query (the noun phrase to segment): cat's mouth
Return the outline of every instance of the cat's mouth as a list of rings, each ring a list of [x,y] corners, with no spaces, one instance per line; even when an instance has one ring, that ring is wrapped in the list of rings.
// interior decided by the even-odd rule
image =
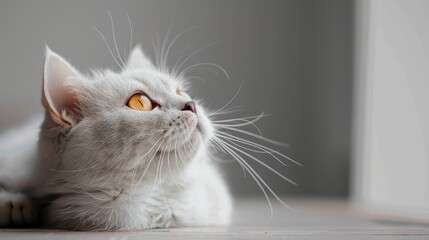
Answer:
[[[200,122],[198,122],[196,126],[196,128],[202,135],[203,133]]]

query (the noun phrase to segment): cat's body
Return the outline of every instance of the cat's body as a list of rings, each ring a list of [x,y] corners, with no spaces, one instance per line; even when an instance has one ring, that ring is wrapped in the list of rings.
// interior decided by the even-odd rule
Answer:
[[[32,204],[23,192],[36,188],[40,185],[40,179],[37,175],[37,168],[38,164],[37,157],[37,145],[39,133],[39,128],[43,120],[41,115],[32,119],[19,128],[8,131],[0,136],[0,227],[28,225],[34,223]]]
[[[42,200],[43,209],[37,209],[43,216],[43,223],[49,227],[83,230],[132,230],[159,227],[214,225],[224,225],[229,223],[232,209],[230,195],[217,168],[213,163],[208,143],[214,134],[214,128],[201,105],[194,103],[187,94],[183,94],[183,79],[158,70],[144,55],[139,48],[135,47],[125,68],[121,72],[104,71],[85,76],[75,69],[62,58],[48,49],[44,71],[43,103],[46,112],[40,131],[36,154],[25,153],[7,157],[2,164],[9,163],[4,173],[0,172],[3,189],[0,193],[0,226],[29,224],[32,220],[30,202],[19,190],[30,189],[33,195]],[[12,157],[29,159],[29,171],[36,174],[23,173],[26,179],[17,181],[13,166],[20,161]],[[134,109],[131,101],[138,96],[142,109]]]

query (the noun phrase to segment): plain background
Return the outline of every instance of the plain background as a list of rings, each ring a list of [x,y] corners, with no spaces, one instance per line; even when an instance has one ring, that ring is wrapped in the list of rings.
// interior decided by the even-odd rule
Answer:
[[[127,52],[130,35],[127,14],[131,17],[133,28],[133,43],[142,43],[148,54],[152,55],[151,42],[158,34],[162,40],[171,28],[170,39],[189,27],[196,27],[179,39],[172,51],[182,50],[189,46],[187,53],[211,43],[218,42],[195,55],[187,65],[199,62],[212,62],[220,65],[228,71],[230,78],[207,71],[193,72],[207,81],[192,80],[192,95],[203,99],[210,108],[221,108],[243,86],[232,106],[241,106],[241,111],[233,116],[248,116],[264,112],[272,115],[260,121],[258,125],[266,137],[290,144],[290,148],[277,148],[305,165],[301,167],[291,164],[287,167],[272,165],[298,183],[297,187],[282,180],[263,168],[257,167],[261,175],[279,195],[292,194],[348,196],[349,183],[353,49],[353,2],[341,0],[311,1],[243,1],[216,1],[198,0],[162,1],[78,1],[0,1],[0,131],[8,130],[42,111],[40,100],[45,43],[83,71],[96,67],[115,67],[114,61],[94,26],[102,32],[113,46],[109,17],[105,10],[110,10],[114,20],[118,46],[122,55]],[[244,178],[238,163],[222,164],[234,195],[263,195],[250,177]],[[261,159],[271,164],[274,160],[262,155]]]

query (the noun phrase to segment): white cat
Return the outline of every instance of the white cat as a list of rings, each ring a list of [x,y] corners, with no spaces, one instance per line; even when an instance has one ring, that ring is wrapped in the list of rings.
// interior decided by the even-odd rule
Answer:
[[[52,228],[102,231],[209,225],[226,225],[230,222],[232,211],[232,201],[226,185],[214,162],[213,147],[231,155],[256,182],[269,201],[267,193],[271,193],[274,197],[283,202],[245,159],[249,159],[270,170],[286,181],[293,182],[269,165],[258,159],[254,154],[268,154],[281,163],[279,158],[292,159],[264,145],[230,134],[234,131],[272,144],[276,142],[239,128],[253,124],[262,116],[213,121],[209,117],[229,111],[225,108],[209,113],[186,93],[185,77],[175,71],[166,71],[165,62],[156,68],[139,47],[135,47],[121,71],[115,72],[108,70],[87,75],[82,74],[61,57],[47,48],[45,61],[42,99],[46,116],[33,119],[21,129],[11,131],[0,138],[0,227],[23,226],[36,223]],[[31,203],[23,191],[37,201]]]
[[[147,228],[229,224],[231,214],[231,199],[226,186],[211,159],[207,143],[213,135],[213,128],[202,107],[187,95],[181,79],[157,70],[137,46],[132,52],[125,68],[119,73],[109,71],[93,73],[90,77],[79,72],[60,56],[47,48],[44,68],[43,101],[46,113],[40,132],[38,170],[44,170],[42,184],[37,189],[37,196],[49,196],[50,200],[43,212],[45,224],[50,227],[84,230],[131,230]],[[3,191],[0,195],[1,226],[20,225],[31,222],[30,203],[23,194]]]

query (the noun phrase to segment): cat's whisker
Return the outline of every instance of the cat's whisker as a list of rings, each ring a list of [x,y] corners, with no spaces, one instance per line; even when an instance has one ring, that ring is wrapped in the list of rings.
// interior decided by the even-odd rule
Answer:
[[[173,177],[173,176],[170,165],[170,155],[172,142],[170,140],[169,146],[168,150],[169,148],[167,159],[167,163],[168,167],[171,177]]]
[[[214,121],[213,125],[219,129],[225,129],[239,132],[244,134],[249,135],[263,141],[271,143],[277,145],[283,145],[285,144],[263,137],[258,127],[254,123],[266,115],[261,113],[260,115],[240,118],[230,119],[224,120]],[[258,144],[249,140],[245,139],[226,133],[227,132],[218,131],[217,135],[218,134],[224,135],[225,137],[229,137],[230,140],[234,140],[259,149],[264,151],[268,153],[275,153],[299,165],[301,165],[292,159],[270,148],[263,145]],[[255,127],[259,131],[259,135],[237,128],[240,127],[251,125]],[[242,122],[240,123],[234,123],[236,122]],[[231,124],[225,124],[229,122]],[[247,119],[251,119],[250,121]]]
[[[179,65],[177,65],[179,61],[175,64],[172,71],[173,75],[180,76],[182,76],[184,72],[185,71],[181,71],[179,75],[179,72],[184,65],[195,55],[201,51],[206,49],[210,47],[219,43],[221,41],[217,41],[208,44],[204,46],[199,48],[186,57]]]
[[[209,62],[204,62],[200,63],[197,63],[183,69],[178,76],[183,76],[187,73],[191,71],[196,67],[201,66],[211,66],[217,68],[223,72],[227,78],[227,79],[231,79],[230,78],[227,72],[224,68],[217,64]]]
[[[211,111],[207,113],[209,117],[213,117],[215,116],[228,114],[240,111],[240,107],[242,106],[236,106],[228,108],[227,108],[220,111],[219,110],[215,111]]]
[[[210,141],[206,143],[208,146],[215,150],[218,150],[214,144]]]
[[[131,20],[129,16],[129,14],[127,14],[128,24],[129,22],[130,34],[129,49],[129,55],[131,54],[132,50],[133,34],[133,30]]]
[[[271,153],[276,154],[281,157],[286,159],[295,164],[302,167],[303,165],[292,158],[278,151],[264,145],[259,144],[246,139],[235,136],[224,132],[223,133],[226,137],[227,136],[234,138],[235,140],[242,141],[248,145],[253,145],[258,148],[261,148]]]
[[[176,168],[179,168],[178,160],[177,151],[177,144],[178,140],[176,138],[174,146],[174,154],[176,166]]]
[[[129,58],[129,55],[131,54],[127,54],[128,48],[126,47],[128,47],[126,42],[124,42],[123,50],[123,54],[124,58]]]
[[[268,154],[275,159],[284,166],[288,166],[283,162],[278,158],[281,157],[301,166],[303,166],[296,162],[295,162],[285,155],[277,151],[263,145],[258,144],[254,142],[231,135],[229,135],[225,133],[221,133],[218,136],[228,141],[241,148],[255,152],[259,152],[261,153]],[[240,144],[243,144],[254,148],[252,149],[248,148]],[[275,156],[276,153],[279,157]],[[257,150],[254,149],[256,148]]]
[[[151,196],[152,196],[152,194],[155,188],[156,184],[158,180],[158,177],[160,165],[162,161],[160,160],[159,159],[156,170],[155,179],[153,183],[150,191],[148,195]]]
[[[159,149],[166,139],[164,138],[160,138],[160,139],[164,139],[162,141],[158,146],[156,150],[153,154],[146,167],[142,175],[137,180],[135,184],[134,183],[134,187],[131,191],[131,193],[130,196],[135,190],[135,189],[139,187],[142,181],[146,174],[146,173],[150,166],[157,153]],[[151,151],[149,151],[144,155],[146,155]],[[134,180],[134,175],[133,177],[133,182]],[[156,143],[153,145],[156,146]],[[159,141],[158,139],[157,143]]]
[[[113,20],[113,18],[109,10],[107,10],[107,12],[110,18],[112,31],[113,39],[116,50],[118,57],[122,64],[123,68],[125,68],[125,63],[122,58],[117,45],[115,30]]]
[[[263,137],[262,132],[255,124],[250,121],[243,120],[244,123],[225,124],[213,124],[213,126],[218,128],[219,129],[225,128],[223,129],[230,128],[235,128],[247,126],[251,125],[255,128],[258,133],[259,136]]]
[[[165,205],[168,205],[166,200],[165,197],[165,196],[162,183],[162,169],[164,168],[162,168],[165,155],[165,152],[163,152],[161,153],[160,162],[159,160],[160,164],[159,177],[161,182],[160,182],[159,186],[161,194],[161,196],[163,199]]]
[[[252,145],[248,143],[234,140],[230,138],[224,137],[220,137],[223,139],[224,139],[231,144],[242,149],[257,153],[268,154],[275,159],[281,164],[284,166],[288,166],[284,163],[277,157],[271,152],[257,146]],[[245,144],[253,147],[259,149],[259,150],[248,148],[237,143]]]
[[[187,149],[187,155],[190,156],[193,150],[191,145],[188,141],[186,144],[185,142],[184,148]]]
[[[176,62],[171,69],[172,69],[171,72],[173,76],[177,73],[176,68],[179,63],[180,62],[181,62],[184,57],[185,53],[190,49],[190,45],[188,44],[182,49],[178,50],[172,54],[170,58],[172,58],[178,54],[180,53],[179,57],[176,60]]]
[[[156,144],[160,141],[164,139],[165,138],[160,137],[152,146],[142,157],[138,157],[141,159],[144,159],[156,146]],[[136,168],[136,164],[141,164],[141,163],[137,161],[133,167],[134,168]]]
[[[259,135],[251,132],[246,131],[242,129],[231,127],[230,127],[223,125],[217,125],[217,127],[233,131],[241,133],[258,139],[275,145],[281,146],[288,147],[289,145],[273,140]],[[301,165],[294,160],[288,157],[285,157],[299,165]]]
[[[182,166],[182,168],[185,168],[186,164],[185,153],[186,155],[186,150],[183,145],[178,148],[179,152],[178,150],[179,156],[179,160]],[[180,141],[183,141],[183,136],[181,136],[180,139]]]
[[[251,175],[263,192],[270,206],[271,216],[273,213],[272,206],[266,191],[264,190],[266,189],[281,203],[288,208],[292,210],[288,205],[281,200],[281,199],[258,174],[249,163],[247,163],[243,157],[249,158],[266,168],[286,181],[295,185],[298,185],[296,183],[279,172],[272,167],[257,158],[248,152],[264,154],[268,154],[283,165],[285,165],[279,157],[286,159],[298,165],[303,166],[291,158],[283,154],[264,145],[236,136],[224,131],[227,130],[246,135],[271,144],[284,146],[284,144],[262,136],[260,129],[256,126],[256,122],[267,115],[262,113],[261,115],[238,118],[212,121],[213,126],[217,129],[213,141],[222,151],[225,151],[235,159],[240,165],[244,169]],[[212,116],[224,114],[225,108],[236,98],[240,91],[241,87],[240,88],[231,100],[220,109],[216,111],[209,113],[209,116]],[[258,131],[259,135],[240,128],[251,125]]]
[[[250,143],[239,141],[241,140],[236,140],[232,138],[230,138],[226,136],[221,136],[221,138],[225,138],[226,141],[227,139],[230,143],[242,148],[243,149],[257,153],[268,154],[270,154],[272,157],[277,159],[282,165],[286,166],[286,164],[284,163],[279,159],[270,151],[262,148],[258,148],[257,146],[251,145]],[[242,145],[241,145],[237,143],[241,143],[247,145],[254,147],[252,148],[246,147]],[[252,149],[255,148],[257,149]],[[260,150],[255,150],[258,149]]]
[[[160,66],[160,44],[159,35],[156,35],[155,40],[153,40],[151,41],[155,56],[155,62],[157,66]]]
[[[234,95],[224,106],[217,110],[218,112],[219,110],[219,112],[223,110],[231,104],[236,98],[240,92],[242,88],[242,85],[240,85],[239,89],[237,91]]]
[[[197,76],[187,76],[186,78],[189,80],[193,79],[200,80],[204,82],[208,81],[207,80],[201,77]]]
[[[162,44],[161,46],[160,44],[161,49],[160,50],[160,62],[158,66],[161,70],[163,72],[167,72],[166,69],[167,68],[166,63],[165,56],[165,52],[168,40],[172,30],[172,25],[167,32],[166,37],[165,35],[164,40]]]
[[[231,120],[229,124],[228,121],[223,121],[225,122],[218,121],[217,123],[213,123],[214,126],[220,128],[227,128],[225,127],[232,128],[243,127],[245,126],[252,125],[258,132],[261,137],[262,137],[262,133],[261,130],[254,124],[263,116],[259,116],[261,117],[258,117],[249,121],[250,120],[244,119],[239,119],[232,121]]]
[[[244,164],[245,165],[249,168],[266,188],[280,203],[292,211],[296,212],[295,211],[295,210],[283,201],[275,192],[255,170],[240,156],[240,157]],[[247,156],[259,161],[260,163],[260,161],[249,154],[246,153],[234,147],[231,148],[239,151]],[[271,218],[273,214],[272,209],[272,205],[271,207]],[[291,183],[296,185],[297,184],[292,181],[288,181],[291,182]],[[231,149],[229,144],[229,146],[226,147],[230,149]],[[287,179],[286,177],[286,179],[284,178],[286,181]]]
[[[178,146],[179,159],[183,169],[186,167],[186,157],[188,154],[186,147],[186,144],[181,144],[183,145]],[[181,135],[178,139],[179,141],[177,142],[182,142],[184,141],[184,137],[182,136]]]
[[[271,114],[270,114],[260,113],[262,114],[251,116],[249,116],[237,118],[228,119],[218,120],[213,121],[213,123],[227,123],[232,122],[245,120],[249,120],[253,122],[254,123],[264,117],[271,116]],[[233,106],[232,108],[234,108]]]
[[[162,145],[166,140],[166,138],[164,138],[164,139],[158,146],[158,147],[150,160],[147,166],[138,182],[140,184],[142,179],[143,179],[151,163],[155,157],[157,153]]]
[[[185,168],[186,164],[186,152],[183,145],[179,147],[180,151],[180,161],[182,165],[183,168]],[[183,137],[181,137],[181,142],[183,139]]]
[[[236,160],[236,158],[227,150],[222,146],[223,142],[221,139],[215,137],[213,140],[214,140],[214,142],[222,152],[226,153],[230,155]],[[244,178],[246,178],[246,171],[242,163],[240,162],[242,161],[237,161],[241,167],[243,171]]]
[[[178,34],[172,40],[169,44],[165,52],[164,61],[164,65],[166,65],[168,64],[169,56],[170,51],[172,47],[179,38],[188,32],[196,28],[197,27],[191,27],[184,30]]]
[[[282,174],[267,164],[255,157],[240,149],[234,146],[230,145],[229,146],[229,147],[243,154],[252,159],[256,162],[260,164],[270,170],[277,175],[283,179],[294,185],[299,185],[293,181]]]
[[[200,67],[195,67],[193,68],[194,72],[196,70],[205,70],[210,72],[216,75],[219,74],[218,71],[215,70],[211,68],[202,66],[198,66]],[[189,77],[188,78],[189,80]]]
[[[243,144],[260,150],[264,152],[265,153],[269,153],[276,154],[279,152],[263,145],[257,143],[246,139],[240,138],[234,135],[229,134],[225,132],[219,132],[215,134],[217,135],[217,136],[234,142]]]
[[[223,143],[223,141],[219,141],[219,144],[232,156],[237,160],[237,162],[241,163],[242,167],[248,172],[255,181],[263,193],[265,197],[267,200],[270,210],[271,216],[273,216],[273,208],[269,197],[265,189],[261,183],[260,180],[261,179],[257,173],[253,169],[240,155],[236,153]],[[255,176],[257,175],[258,177]]]
[[[104,41],[110,53],[117,65],[122,71],[123,69],[123,68],[113,53],[112,49],[111,48],[103,34],[94,26],[94,28],[102,38]]]

